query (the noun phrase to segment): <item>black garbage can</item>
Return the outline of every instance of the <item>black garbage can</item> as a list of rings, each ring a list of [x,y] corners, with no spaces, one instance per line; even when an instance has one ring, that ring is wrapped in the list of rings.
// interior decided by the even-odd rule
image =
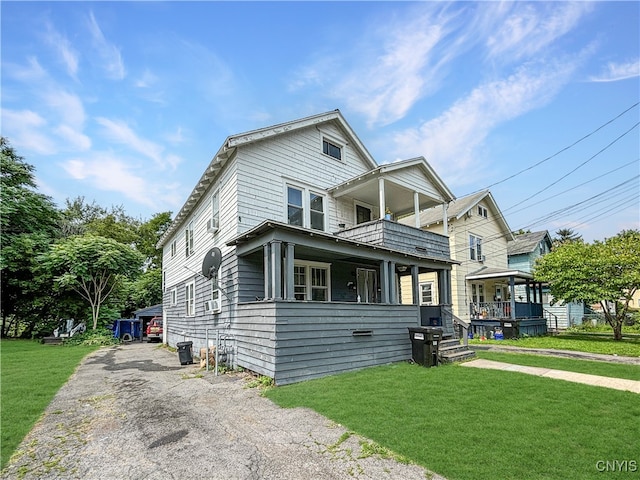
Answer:
[[[192,346],[193,342],[190,341],[186,342],[178,342],[177,345],[178,353],[181,365],[193,364]]]
[[[440,341],[442,340],[443,330],[439,328],[427,327],[410,327],[408,328],[412,346],[412,357],[413,361],[426,367],[438,366],[438,350]]]

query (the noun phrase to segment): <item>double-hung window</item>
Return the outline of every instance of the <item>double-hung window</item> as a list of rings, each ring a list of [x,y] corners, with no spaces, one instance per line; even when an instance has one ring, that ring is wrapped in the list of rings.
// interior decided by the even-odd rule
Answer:
[[[325,218],[326,202],[325,197],[321,194],[308,190],[310,189],[287,185],[287,220],[289,224],[325,231]]]
[[[211,280],[211,295],[210,300],[205,302],[205,311],[211,313],[221,313],[221,302],[219,284],[219,269],[215,274]]]
[[[177,303],[177,290],[178,289],[174,288],[170,291],[170,305],[175,306]]]
[[[470,259],[473,260],[482,261],[482,239],[479,237],[470,234],[469,239],[470,255]]]
[[[330,301],[330,265],[322,263],[306,263],[296,262],[294,266],[294,295],[296,300]]]
[[[186,316],[195,316],[195,282],[190,282],[185,285],[185,308]]]
[[[433,305],[433,284],[432,282],[420,283],[420,305]]]
[[[177,240],[173,240],[171,243],[171,257],[173,257],[176,255],[177,251]]]
[[[216,232],[220,226],[219,198],[219,193],[217,190],[212,196],[211,203],[212,211],[212,215],[209,230]]]
[[[194,232],[193,227],[194,229],[193,220],[187,226],[185,230],[185,253],[188,258],[194,251]]]

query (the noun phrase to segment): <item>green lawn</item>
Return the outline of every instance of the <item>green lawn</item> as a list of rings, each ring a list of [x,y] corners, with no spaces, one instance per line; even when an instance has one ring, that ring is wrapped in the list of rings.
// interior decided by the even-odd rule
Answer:
[[[587,361],[578,359],[560,358],[551,356],[527,354],[494,352],[477,350],[476,353],[477,357],[485,359],[520,365],[555,369],[618,378],[630,379],[640,381],[640,365],[632,365],[611,363],[595,361]]]
[[[637,441],[640,436],[640,396],[636,394],[510,372],[475,369],[454,365],[429,368],[400,363],[267,390],[265,395],[283,407],[308,407],[424,467],[441,474],[450,479],[600,479],[604,476],[597,468],[597,461],[632,460],[640,463]],[[606,472],[606,478],[628,478],[630,472]]]
[[[483,340],[475,339],[468,341],[472,345],[493,344],[515,346],[526,348],[538,348],[568,350],[602,354],[618,355],[623,356],[640,357],[640,336],[629,336],[620,341],[614,341],[611,336],[598,334],[582,333],[564,333],[556,336],[533,337],[529,337],[513,340]]]
[[[37,421],[58,390],[67,380],[85,356],[99,347],[95,346],[79,346],[69,347],[45,345],[31,341],[2,339],[0,343],[0,383],[1,387],[0,404],[1,454],[0,469],[4,467],[15,449]]]

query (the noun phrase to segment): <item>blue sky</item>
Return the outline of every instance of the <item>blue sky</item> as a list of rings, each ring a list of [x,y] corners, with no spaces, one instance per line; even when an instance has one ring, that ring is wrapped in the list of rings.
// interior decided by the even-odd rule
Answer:
[[[63,206],[65,199],[80,196],[104,206],[123,205],[128,214],[145,219],[159,211],[177,212],[226,136],[339,108],[379,164],[424,155],[457,197],[489,187],[512,229],[550,230],[572,228],[589,241],[614,235],[623,229],[639,228],[640,86],[640,4],[636,2],[514,2],[64,2],[1,2],[2,134],[36,171],[39,189]]]

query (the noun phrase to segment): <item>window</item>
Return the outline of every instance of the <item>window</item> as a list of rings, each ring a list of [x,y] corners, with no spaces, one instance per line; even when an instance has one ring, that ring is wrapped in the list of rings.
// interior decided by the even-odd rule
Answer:
[[[482,254],[482,239],[473,235],[469,235],[470,255],[471,260],[483,261]]]
[[[475,283],[471,285],[472,287],[472,302],[475,303],[483,303],[485,302],[484,291],[484,285],[482,284],[475,284]]]
[[[185,230],[185,252],[187,257],[193,254],[194,248],[194,238],[193,225],[193,221],[188,224]]]
[[[288,187],[288,224],[294,225],[303,226],[304,217],[303,198],[303,191],[293,187]]]
[[[342,151],[341,147],[329,141],[325,138],[323,138],[322,145],[323,149],[323,153],[339,160],[342,160]]]
[[[219,192],[215,192],[212,197],[211,201],[212,211],[211,223],[209,229],[216,232],[220,225],[219,210]]]
[[[371,303],[378,303],[377,272],[376,270],[370,269],[358,268],[356,273],[357,277],[357,296],[358,302]]]
[[[326,198],[321,194],[313,192],[303,187],[287,186],[287,220],[289,224],[325,231],[325,220]]]
[[[420,283],[420,305],[433,305],[433,282],[426,283]]]
[[[310,193],[310,225],[312,229],[324,230],[324,220],[325,216],[324,214],[323,197],[314,193]]]
[[[171,257],[173,257],[176,255],[177,251],[177,240],[173,240],[171,244]]]
[[[192,282],[185,285],[185,306],[186,316],[195,316],[195,284],[196,283]]]
[[[214,313],[221,313],[221,295],[219,287],[219,272],[220,271],[216,272],[211,281],[211,295],[210,300],[205,302],[205,312]]]
[[[482,217],[487,218],[488,216],[488,210],[484,206],[478,205],[478,215]]]
[[[356,224],[359,224],[371,221],[371,209],[367,207],[360,205],[356,204]]]
[[[177,304],[177,290],[178,289],[174,288],[170,291],[170,305],[174,306],[175,305]]]
[[[318,263],[301,263],[297,262],[294,266],[294,295],[296,300],[330,301],[330,265]]]

